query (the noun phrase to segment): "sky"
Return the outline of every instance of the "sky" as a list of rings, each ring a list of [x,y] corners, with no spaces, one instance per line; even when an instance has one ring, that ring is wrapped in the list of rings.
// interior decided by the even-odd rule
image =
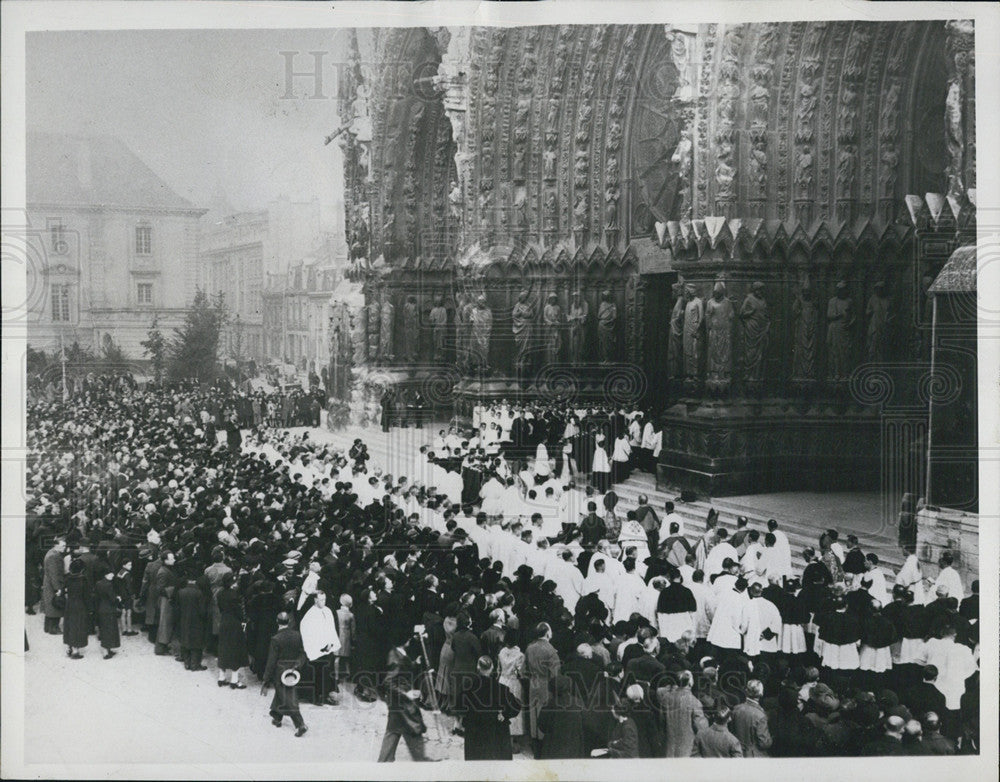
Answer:
[[[339,127],[336,74],[347,47],[345,31],[313,30],[216,30],[37,32],[27,36],[27,128],[37,131],[116,135],[182,196],[207,209],[219,202],[222,193],[236,211],[260,209],[283,195],[296,202],[318,198],[330,220],[342,198],[341,154],[336,142],[324,147],[324,137]],[[293,71],[312,73],[316,59],[309,52],[323,52],[321,97],[317,100],[313,76],[292,78],[292,98],[287,97],[286,57],[280,52],[297,52],[291,60]]]

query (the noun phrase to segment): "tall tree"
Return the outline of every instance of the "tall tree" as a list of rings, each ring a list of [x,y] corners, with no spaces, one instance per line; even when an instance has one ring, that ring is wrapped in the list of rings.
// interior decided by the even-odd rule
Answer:
[[[226,321],[226,311],[222,294],[218,294],[212,301],[203,290],[198,289],[193,302],[186,316],[184,326],[176,330],[170,353],[169,376],[173,379],[194,379],[200,382],[213,382],[218,375],[218,354],[220,333]]]
[[[168,343],[159,329],[157,316],[155,316],[147,335],[147,339],[141,343],[146,355],[150,358],[154,379],[158,384],[162,381],[164,370],[166,366],[168,347]]]

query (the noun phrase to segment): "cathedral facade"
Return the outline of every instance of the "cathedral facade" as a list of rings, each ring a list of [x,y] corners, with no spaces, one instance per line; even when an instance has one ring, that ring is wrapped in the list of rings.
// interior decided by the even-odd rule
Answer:
[[[353,363],[464,417],[477,400],[539,398],[647,409],[665,425],[659,475],[664,482],[719,494],[801,487],[909,489],[923,481],[929,389],[944,382],[932,367],[928,290],[953,251],[975,241],[975,71],[972,21],[849,22],[845,21],[698,25],[570,25],[503,28],[417,28],[377,30],[371,58],[363,58],[355,38],[341,85],[348,246],[367,304],[341,325],[351,335]],[[974,374],[953,402],[975,410]]]

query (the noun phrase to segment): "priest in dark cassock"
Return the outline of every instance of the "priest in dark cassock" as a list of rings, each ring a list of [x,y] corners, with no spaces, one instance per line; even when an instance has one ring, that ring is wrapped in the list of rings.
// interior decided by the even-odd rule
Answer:
[[[520,704],[511,691],[493,676],[494,664],[488,656],[481,656],[477,662],[477,674],[461,697],[460,708],[464,715],[463,723],[465,736],[464,760],[512,760],[510,721],[520,712]]]

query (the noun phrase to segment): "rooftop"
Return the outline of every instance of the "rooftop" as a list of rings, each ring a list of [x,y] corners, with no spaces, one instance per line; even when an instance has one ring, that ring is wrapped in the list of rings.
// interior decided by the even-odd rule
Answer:
[[[204,211],[176,193],[120,140],[111,136],[83,136],[64,134],[29,132],[26,145],[27,173],[27,200],[29,204],[45,204]]]

